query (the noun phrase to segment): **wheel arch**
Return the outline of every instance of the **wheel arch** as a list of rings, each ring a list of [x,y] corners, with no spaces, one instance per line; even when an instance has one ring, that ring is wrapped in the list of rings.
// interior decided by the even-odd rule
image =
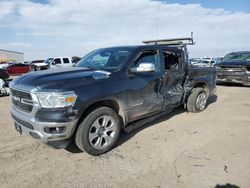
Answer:
[[[197,88],[203,88],[205,90],[207,97],[209,94],[209,87],[206,82],[197,82],[195,83],[194,83],[191,85],[187,87],[186,88],[185,97],[183,99],[184,108],[186,109],[186,106],[188,98],[193,91]]]
[[[208,83],[203,82],[199,82],[195,84],[192,90],[192,92],[195,88],[199,88],[199,87],[204,89],[207,95],[209,95],[209,88],[207,84]]]
[[[81,115],[79,121],[78,119],[77,125],[75,129],[75,131],[76,131],[79,125],[88,114],[92,111],[100,107],[104,107],[102,106],[108,107],[114,110],[118,115],[122,124],[121,127],[125,126],[126,120],[125,114],[123,109],[117,100],[113,99],[105,99],[103,100],[96,101],[88,105],[87,107]]]

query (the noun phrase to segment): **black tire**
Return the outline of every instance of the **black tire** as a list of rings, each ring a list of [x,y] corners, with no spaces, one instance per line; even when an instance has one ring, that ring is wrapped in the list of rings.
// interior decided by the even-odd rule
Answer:
[[[207,102],[207,95],[204,89],[202,88],[194,88],[192,92],[189,96],[187,100],[187,108],[188,112],[192,112],[195,113],[200,112],[204,110],[205,110]],[[206,103],[202,105],[202,109],[197,103],[197,100],[199,100],[198,97],[200,96],[205,97],[204,102]]]
[[[36,66],[34,65],[32,65],[30,70],[32,71],[36,71]]]
[[[119,117],[116,112],[112,109],[108,107],[98,107],[100,108],[96,108],[85,117],[81,123],[80,123],[76,132],[75,138],[75,142],[77,146],[80,150],[85,151],[89,154],[95,156],[101,155],[101,154],[105,153],[114,147],[114,146],[117,142],[120,134],[121,127],[121,123]],[[112,128],[115,130],[111,133],[110,132],[110,130],[106,130]],[[94,135],[91,140],[90,135]],[[98,142],[96,146],[94,142]],[[111,117],[110,121],[107,119]],[[108,133],[111,134],[108,137]],[[105,142],[103,146],[102,145],[103,142]],[[102,122],[101,121],[100,123],[101,119],[103,119]],[[109,128],[108,126],[109,123]],[[98,147],[100,148],[95,148]]]

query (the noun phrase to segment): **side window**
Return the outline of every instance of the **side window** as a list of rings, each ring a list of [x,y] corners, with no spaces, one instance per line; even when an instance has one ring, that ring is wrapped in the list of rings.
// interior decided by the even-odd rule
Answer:
[[[54,63],[52,64],[61,64],[61,60],[59,58],[55,58],[57,59],[54,59]]]
[[[69,64],[70,63],[68,58],[63,58],[63,63],[65,64]]]
[[[158,58],[158,54],[156,50],[152,50],[148,51],[142,52],[136,60],[133,66],[132,64],[132,67],[137,67],[142,63],[153,63],[155,66],[156,72],[160,72],[160,63]]]
[[[181,54],[180,52],[176,52],[167,50],[164,50],[163,53],[165,68],[165,70],[179,70],[181,67]]]

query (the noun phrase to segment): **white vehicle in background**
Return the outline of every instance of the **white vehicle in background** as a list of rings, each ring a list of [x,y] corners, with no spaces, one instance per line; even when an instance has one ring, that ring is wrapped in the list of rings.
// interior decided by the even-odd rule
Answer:
[[[70,57],[56,57],[52,58],[49,58],[46,60],[42,62],[36,62],[32,63],[32,70],[36,71],[50,69],[67,68],[69,68],[73,66],[73,63]]]
[[[212,67],[216,64],[216,60],[214,58],[210,58],[204,57],[206,58],[195,59],[191,59],[190,62],[191,66],[196,67]]]
[[[8,72],[4,69],[0,69],[0,96],[4,96],[9,95],[9,90],[8,86],[9,80],[9,76]]]
[[[8,63],[0,63],[0,69],[5,69],[11,64]]]

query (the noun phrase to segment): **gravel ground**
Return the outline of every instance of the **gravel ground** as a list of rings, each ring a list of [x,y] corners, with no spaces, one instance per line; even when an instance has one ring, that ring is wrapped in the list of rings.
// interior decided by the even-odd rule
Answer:
[[[78,152],[73,146],[68,150],[52,148],[36,141],[28,136],[20,136],[15,130],[9,111],[9,97],[0,97],[0,187],[123,187],[156,187],[205,188],[224,187],[228,184],[227,188],[250,188],[250,92],[250,88],[246,87],[227,85],[229,86],[217,86],[217,96],[210,99],[210,103],[204,112],[195,114],[186,113],[181,107],[164,117],[129,134],[123,134],[117,147],[111,151],[99,157],[93,157],[85,153]]]

